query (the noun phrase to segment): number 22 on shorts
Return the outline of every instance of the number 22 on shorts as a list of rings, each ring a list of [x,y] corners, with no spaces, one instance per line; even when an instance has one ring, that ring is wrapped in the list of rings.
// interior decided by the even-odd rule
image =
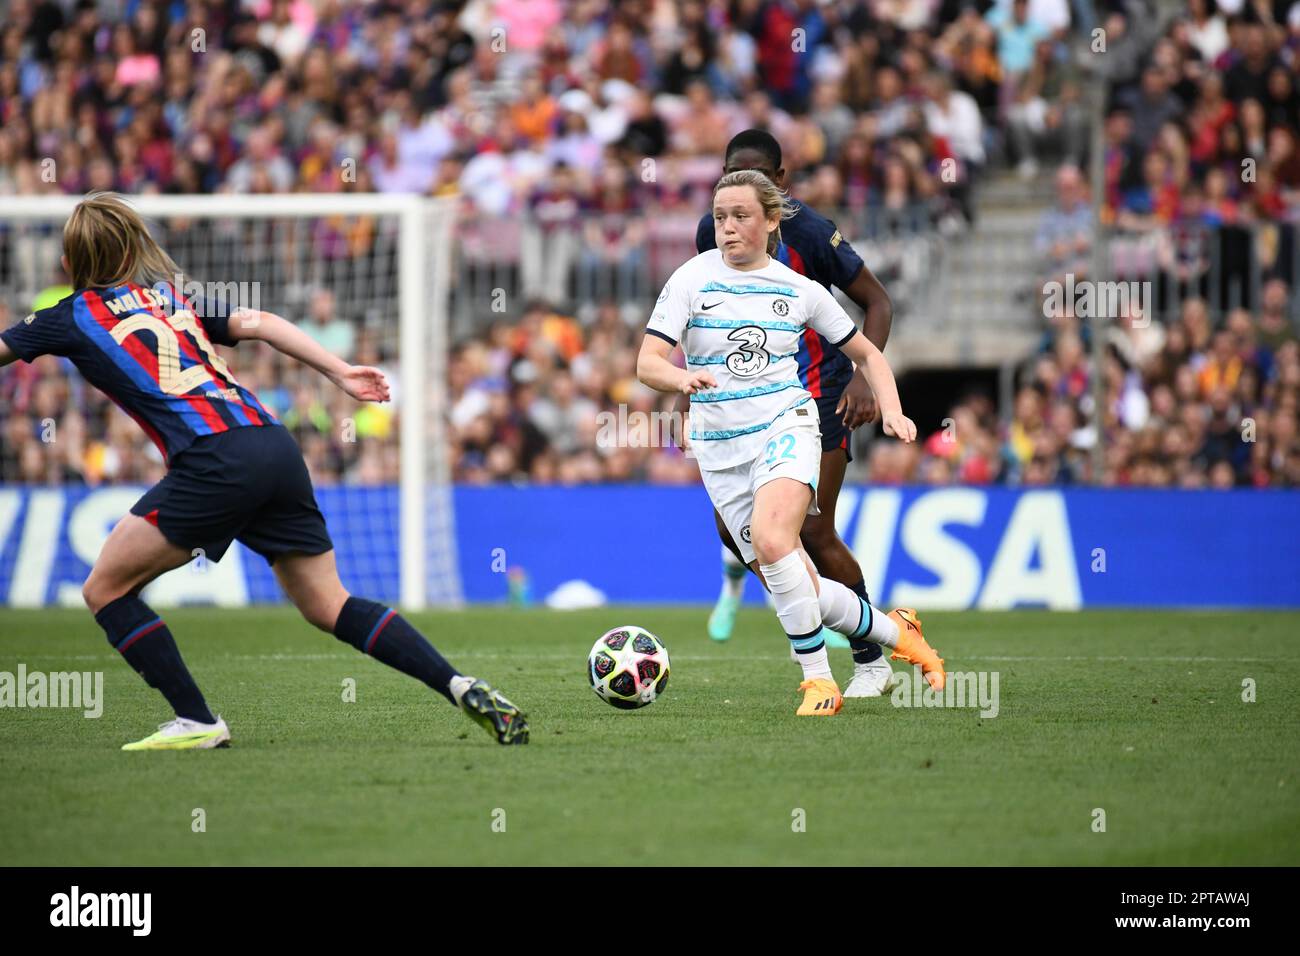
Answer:
[[[795,437],[789,433],[769,441],[765,448],[765,463],[769,468],[773,467],[782,460],[797,458],[793,452],[795,444]]]

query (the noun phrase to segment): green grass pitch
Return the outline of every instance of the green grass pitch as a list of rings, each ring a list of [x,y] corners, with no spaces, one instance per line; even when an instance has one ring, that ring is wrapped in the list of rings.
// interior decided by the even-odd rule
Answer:
[[[484,609],[412,617],[458,668],[493,682],[530,712],[531,746],[500,748],[441,698],[277,609],[185,609],[165,615],[210,703],[232,725],[232,748],[202,753],[121,753],[118,748],[170,717],[162,701],[111,650],[88,613],[0,610],[0,671],[103,671],[105,707],[98,720],[62,709],[0,709],[0,864],[598,864],[602,865],[809,864],[1300,864],[1300,615],[1277,613],[923,613],[927,634],[954,671],[997,671],[1000,713],[990,720],[971,709],[906,709],[884,699],[851,702],[833,719],[796,719],[798,673],[770,611],[743,611],[731,643],[716,646],[704,636],[705,609],[619,608],[570,613]],[[591,693],[583,670],[586,653],[599,633],[621,623],[639,623],[663,637],[673,658],[666,696],[639,712],[616,712]],[[842,685],[851,667],[846,650],[831,652]],[[356,702],[343,701],[345,678],[356,679]],[[1253,680],[1256,700],[1243,702],[1244,679]],[[205,830],[193,832],[194,810],[202,808]]]

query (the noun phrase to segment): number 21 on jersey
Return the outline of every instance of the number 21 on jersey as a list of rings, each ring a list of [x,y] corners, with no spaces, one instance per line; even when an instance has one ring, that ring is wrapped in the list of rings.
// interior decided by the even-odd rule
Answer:
[[[116,343],[121,344],[132,334],[142,331],[149,331],[155,336],[157,354],[159,386],[164,393],[172,395],[184,395],[212,379],[207,369],[201,362],[183,370],[180,365],[180,344],[176,332],[189,332],[210,366],[232,383],[236,384],[223,360],[212,350],[193,313],[188,310],[179,310],[163,317],[150,314],[136,315],[117,323],[110,332]]]

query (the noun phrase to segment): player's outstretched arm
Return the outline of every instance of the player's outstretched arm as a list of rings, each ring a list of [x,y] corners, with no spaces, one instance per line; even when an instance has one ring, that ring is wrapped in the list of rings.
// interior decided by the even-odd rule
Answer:
[[[638,380],[650,387],[663,392],[680,392],[689,396],[707,388],[716,387],[716,382],[708,371],[702,370],[692,372],[676,366],[668,359],[675,345],[655,334],[646,334],[638,356],[637,367]]]
[[[892,325],[892,302],[880,281],[864,263],[853,279],[842,291],[865,312],[862,333],[883,353]],[[851,429],[874,421],[877,413],[876,403],[863,369],[858,368],[844,391],[834,413],[842,416],[846,426]]]
[[[843,289],[844,293],[864,311],[863,333],[882,353],[892,328],[893,309],[892,301],[880,281],[864,264],[851,283]]]
[[[351,365],[330,352],[293,324],[272,313],[245,309],[237,311],[230,316],[228,328],[229,335],[236,340],[257,339],[317,370],[353,398],[360,401],[384,402],[390,399],[390,388],[382,371],[371,367]]]
[[[0,367],[3,367],[17,360],[18,357],[9,346],[0,339]]]
[[[916,425],[903,414],[894,376],[890,367],[880,351],[860,332],[856,332],[849,341],[840,346],[841,351],[863,369],[878,402],[885,432],[909,443],[916,438]]]

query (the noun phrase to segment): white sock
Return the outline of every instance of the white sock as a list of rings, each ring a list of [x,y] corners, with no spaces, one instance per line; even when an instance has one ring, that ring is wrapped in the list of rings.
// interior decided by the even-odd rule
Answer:
[[[819,604],[823,625],[852,639],[860,638],[892,648],[897,646],[898,625],[884,613],[866,604],[859,596],[846,586],[823,577],[819,581]],[[868,627],[864,634],[857,634],[858,628]]]
[[[891,648],[896,648],[899,635],[899,629],[897,623],[884,612],[872,606],[872,617],[871,628],[865,636],[869,640]]]
[[[828,652],[824,643],[817,650],[806,653],[796,653],[803,670],[804,680],[819,679],[834,679],[829,662]]]
[[[815,586],[800,552],[796,550],[772,564],[759,566],[775,603],[778,617],[797,654],[806,679],[821,678],[831,679],[832,675],[822,635],[822,620]]]
[[[462,675],[451,678],[449,685],[449,689],[454,699],[457,706],[459,706],[463,695],[475,681],[474,677]]]
[[[738,600],[742,598],[745,588],[746,577],[749,569],[739,561],[729,548],[724,545],[721,550],[723,570],[722,596],[731,597]]]
[[[863,602],[853,591],[836,581],[822,578],[819,581],[819,606],[823,623],[827,627],[848,637],[855,637],[855,632],[866,624],[864,617],[866,610]]]

